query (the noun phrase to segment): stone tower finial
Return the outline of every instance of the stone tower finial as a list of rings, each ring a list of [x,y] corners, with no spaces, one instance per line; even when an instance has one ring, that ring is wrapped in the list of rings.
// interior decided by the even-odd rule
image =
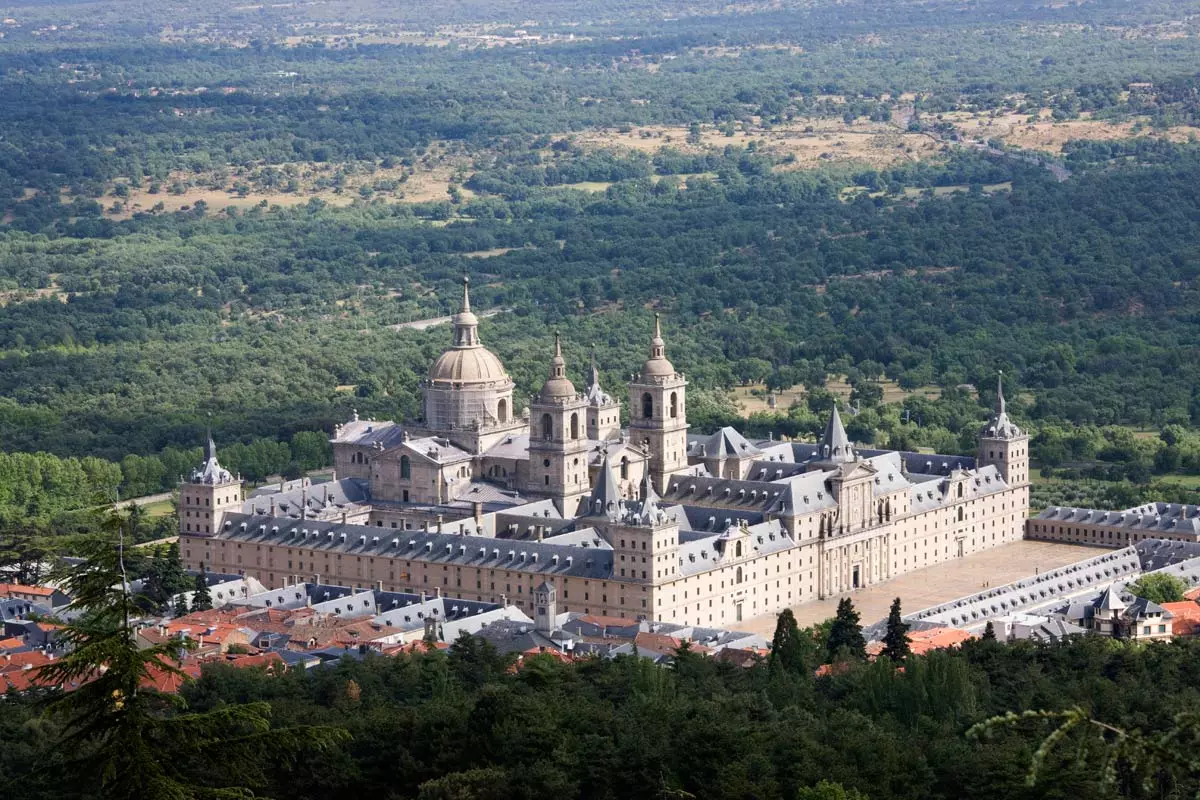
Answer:
[[[560,334],[557,330],[555,333],[555,353],[552,362],[552,377],[563,377],[565,374],[565,360],[562,355],[561,340]]]
[[[650,356],[650,362],[659,362],[665,364],[670,364],[666,361],[665,350],[665,342],[662,336],[661,323],[660,315],[656,313],[655,318],[654,335],[651,341]]]
[[[463,296],[461,312],[464,313],[470,312],[469,284],[470,280],[469,275],[464,275],[462,280],[463,284]]]
[[[995,410],[998,415],[1006,413],[1006,404],[1003,392],[1003,372],[1001,369],[998,373],[997,394]]]

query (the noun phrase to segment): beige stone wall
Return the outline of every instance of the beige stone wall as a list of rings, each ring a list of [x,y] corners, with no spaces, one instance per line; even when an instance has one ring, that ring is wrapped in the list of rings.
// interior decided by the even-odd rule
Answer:
[[[239,512],[242,504],[241,483],[235,482],[218,486],[187,483],[181,483],[178,512],[180,533],[214,533],[219,530],[223,515],[229,512]]]
[[[684,624],[723,626],[819,598],[852,591],[854,566],[859,568],[859,586],[866,586],[906,572],[1018,540],[1023,535],[1027,488],[1020,487],[979,498],[970,498],[929,512],[877,521],[832,539],[819,536],[823,511],[781,521],[796,538],[796,546],[781,552],[740,558],[727,550],[714,570],[684,577],[678,568],[678,532],[672,525],[660,529],[613,527],[606,534],[614,538],[614,577],[607,580],[554,577],[560,609],[629,618],[647,617]],[[420,561],[398,549],[396,555],[364,556],[293,546],[255,544],[184,535],[180,540],[186,565],[193,568],[203,562],[210,570],[251,575],[268,586],[313,579],[361,588],[378,585],[387,590],[435,593],[490,602],[506,600],[532,612],[532,589],[547,577],[539,572]],[[436,524],[404,512],[375,510],[370,521],[380,529],[368,535],[368,542],[398,540],[404,548],[403,530],[437,529]],[[442,522],[444,532],[471,532],[477,521],[470,517]],[[493,549],[522,553],[520,541],[496,540]],[[904,492],[890,496],[903,509]],[[589,552],[581,549],[571,555],[585,559]]]
[[[547,576],[541,573],[404,559],[402,550],[395,556],[362,556],[291,546],[259,544],[208,538],[181,536],[181,553],[188,568],[196,568],[202,561],[210,571],[247,574],[269,587],[314,580],[357,588],[379,587],[387,591],[420,592],[497,603],[506,600],[532,614],[534,588],[547,578],[557,587],[559,611],[577,611],[632,619],[651,615],[651,586],[624,581]],[[497,549],[521,551],[521,542],[495,540]],[[403,537],[389,536],[387,529],[378,532],[381,542],[400,537],[400,548],[404,547]]]
[[[1157,539],[1194,542],[1198,539],[1193,535],[1169,531],[1149,530],[1140,530],[1119,526],[1102,525],[1052,520],[1029,519],[1025,523],[1025,534],[1027,538],[1048,541],[1061,542],[1117,549],[1125,547],[1147,539]]]

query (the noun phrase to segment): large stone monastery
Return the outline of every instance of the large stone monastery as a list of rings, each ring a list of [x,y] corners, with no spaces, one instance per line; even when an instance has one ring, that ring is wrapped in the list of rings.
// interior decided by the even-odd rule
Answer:
[[[355,418],[337,428],[332,440],[337,477],[329,483],[281,485],[243,497],[241,481],[221,466],[210,438],[204,462],[180,488],[180,545],[188,566],[251,576],[271,587],[311,581],[511,603],[534,612],[549,599],[562,611],[720,626],[877,583],[893,576],[1021,539],[1028,510],[1028,436],[1008,419],[1002,394],[979,439],[978,458],[858,449],[849,440],[835,408],[820,442],[749,441],[731,427],[697,436],[687,426],[686,379],[669,361],[658,321],[649,344],[649,355],[628,385],[629,426],[622,428],[620,402],[601,388],[594,364],[583,393],[570,381],[557,339],[547,381],[522,413],[513,408],[513,383],[497,356],[483,347],[465,283],[461,311],[453,317],[453,344],[433,365],[423,383],[423,419],[408,425]]]

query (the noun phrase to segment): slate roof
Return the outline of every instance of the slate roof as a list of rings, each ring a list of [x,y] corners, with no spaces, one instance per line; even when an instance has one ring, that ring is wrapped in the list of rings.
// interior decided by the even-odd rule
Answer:
[[[1200,538],[1200,506],[1158,503],[1154,503],[1122,511],[1115,511],[1057,506],[1048,508],[1034,518],[1038,521],[1093,525],[1131,531],[1145,532],[1150,535],[1159,533]]]
[[[367,481],[354,478],[345,478],[306,487],[297,487],[281,493],[255,495],[243,502],[242,512],[248,514],[270,514],[272,499],[274,503],[274,516],[292,516],[299,518],[302,506],[307,509],[306,513],[312,516],[319,514],[332,513],[370,502],[370,495]]]
[[[685,576],[694,575],[732,564],[735,560],[727,550],[726,543],[739,534],[732,529],[721,534],[685,540],[681,537],[679,548],[680,573]],[[778,520],[771,520],[748,528],[749,552],[744,552],[743,557],[756,557],[790,549],[796,545]]]
[[[204,450],[204,463],[192,473],[190,479],[192,483],[213,485],[230,483],[234,481],[233,475],[221,466],[217,458],[216,448],[210,433],[207,439]]]
[[[709,436],[690,439],[687,444],[687,456],[695,458],[749,458],[761,455],[761,451],[734,428],[726,426],[721,428]]]
[[[363,446],[378,447],[382,449],[389,449],[400,444],[403,440],[403,428],[393,421],[361,420],[356,418],[337,427],[332,442],[336,444],[349,444]]]
[[[329,521],[310,520],[229,514],[215,538],[329,551],[354,555],[393,558],[478,567],[499,568],[538,574],[603,578],[612,576],[612,553],[608,551],[588,550],[530,541],[513,542],[487,537],[419,531],[403,531]]]
[[[958,627],[967,627],[983,624],[987,619],[1050,604],[1063,597],[1092,588],[1098,589],[1120,579],[1134,577],[1142,571],[1141,561],[1133,547],[1109,552],[1011,583],[921,610],[904,618]]]

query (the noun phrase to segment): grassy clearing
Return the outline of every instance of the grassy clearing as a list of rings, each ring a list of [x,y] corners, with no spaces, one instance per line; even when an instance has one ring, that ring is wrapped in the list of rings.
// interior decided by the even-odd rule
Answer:
[[[141,506],[142,512],[148,517],[155,518],[168,516],[175,510],[171,500],[161,500]]]
[[[713,125],[701,126],[699,138],[690,136],[687,126],[647,126],[635,128],[599,130],[576,135],[574,140],[583,147],[629,149],[653,153],[666,146],[685,152],[698,152],[729,146],[746,147],[753,143],[762,152],[781,157],[792,156],[791,162],[782,166],[784,170],[810,168],[840,162],[863,163],[880,167],[896,163],[938,157],[943,151],[943,146],[930,136],[902,131],[892,124],[859,119],[849,125],[841,120],[812,118],[769,128],[756,125],[741,125],[730,134]]]
[[[745,418],[754,413],[769,411],[766,395],[766,389],[763,383],[736,387],[733,391],[734,397]],[[886,379],[880,382],[883,389],[883,402],[888,403],[896,403],[914,395],[935,399],[940,396],[940,389],[935,386],[924,386],[912,391],[903,390],[896,382]],[[776,411],[785,411],[795,402],[803,401],[806,392],[804,385],[798,385],[776,393],[777,402]],[[843,376],[833,376],[827,380],[825,388],[848,404],[852,389]]]

